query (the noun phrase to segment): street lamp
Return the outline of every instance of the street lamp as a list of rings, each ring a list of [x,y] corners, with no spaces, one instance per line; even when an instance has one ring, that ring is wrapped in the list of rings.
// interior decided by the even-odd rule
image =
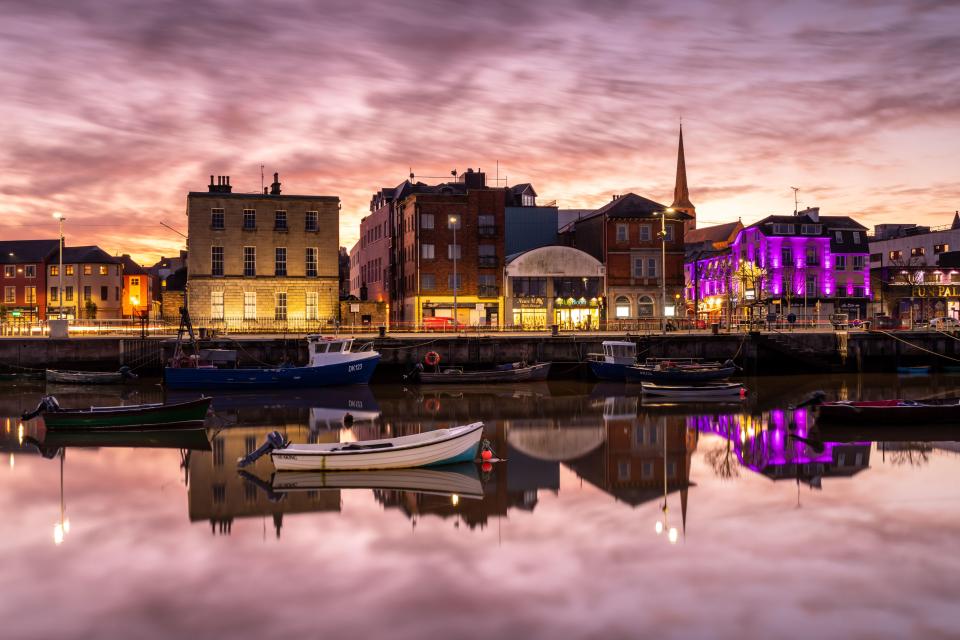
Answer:
[[[59,212],[54,212],[53,217],[58,221],[59,231],[59,262],[58,273],[59,277],[58,296],[58,303],[59,319],[64,319],[63,308],[63,249],[64,245],[63,224],[65,217]]]
[[[662,252],[661,269],[661,302],[662,330],[665,331],[666,327],[666,303],[667,299],[666,294],[666,227],[665,225],[667,213],[672,213],[675,211],[671,206],[664,210],[653,213],[661,218],[661,229],[660,234]]]
[[[453,248],[452,252],[453,258],[453,310],[454,328],[458,330],[457,305],[457,258],[459,251],[459,246],[457,245],[456,234],[457,227],[459,223],[459,218],[455,214],[448,217],[448,224],[453,228]]]

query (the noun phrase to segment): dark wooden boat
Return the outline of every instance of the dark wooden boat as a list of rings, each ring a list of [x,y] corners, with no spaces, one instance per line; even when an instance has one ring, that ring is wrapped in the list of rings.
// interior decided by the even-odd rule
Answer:
[[[518,363],[503,365],[499,368],[486,370],[464,370],[459,367],[447,367],[434,372],[418,369],[417,378],[419,382],[429,384],[500,383],[540,381],[545,380],[549,373],[551,363],[545,363],[530,365],[525,365]]]
[[[818,420],[827,423],[833,422],[847,424],[870,425],[900,425],[946,423],[955,422],[960,426],[960,397],[920,401],[904,400],[856,401],[839,401],[820,404],[818,408]]]
[[[159,403],[103,407],[90,407],[86,409],[62,409],[53,396],[45,396],[37,409],[22,416],[24,421],[42,413],[45,425],[48,430],[64,429],[81,429],[100,430],[142,428],[165,426],[181,426],[192,423],[194,426],[205,419],[211,400],[207,397],[187,402],[168,404]]]
[[[674,363],[666,361],[626,367],[624,372],[626,382],[649,382],[666,385],[691,385],[722,381],[726,380],[736,372],[737,368],[731,361],[723,364],[717,363]]]

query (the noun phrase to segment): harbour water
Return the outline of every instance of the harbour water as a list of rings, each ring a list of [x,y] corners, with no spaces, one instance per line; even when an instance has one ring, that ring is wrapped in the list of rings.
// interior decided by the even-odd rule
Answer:
[[[960,376],[773,376],[745,380],[751,392],[743,404],[700,406],[646,406],[631,385],[564,382],[499,387],[379,386],[288,393],[216,395],[207,431],[111,441],[56,439],[37,449],[46,436],[38,426],[17,419],[45,393],[42,382],[0,383],[0,440],[5,459],[0,474],[0,583],[3,638],[323,637],[328,638],[626,638],[759,637],[880,638],[957,637],[956,594],[960,592],[960,426],[870,431],[818,428],[812,410],[790,408],[819,388],[831,399],[918,398],[953,395]],[[322,442],[408,434],[478,420],[486,422],[485,436],[502,462],[437,470],[352,474],[274,474],[266,458],[241,475],[234,462],[278,429],[295,442]],[[170,395],[148,381],[119,389],[52,389],[63,406],[107,405],[192,397],[189,393]]]

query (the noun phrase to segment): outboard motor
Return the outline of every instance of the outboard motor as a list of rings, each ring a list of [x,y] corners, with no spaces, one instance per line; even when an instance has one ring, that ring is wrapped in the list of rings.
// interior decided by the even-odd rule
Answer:
[[[741,369],[735,363],[733,359],[727,359],[727,360],[723,362],[723,368],[736,367],[734,368]]]
[[[137,374],[133,373],[129,366],[124,365],[120,367],[119,372],[124,379],[134,380],[138,378]]]
[[[417,378],[424,368],[422,363],[418,362],[417,364],[412,367],[410,371],[403,375],[403,381],[411,378]]]
[[[40,401],[37,407],[32,411],[23,413],[21,416],[21,420],[29,420],[44,412],[55,412],[60,410],[59,404],[54,396],[44,396]]]
[[[258,448],[246,456],[238,460],[238,467],[245,467],[253,463],[261,457],[271,451],[277,449],[282,449],[286,447],[288,443],[280,432],[276,431],[272,431],[267,435],[264,443]]]

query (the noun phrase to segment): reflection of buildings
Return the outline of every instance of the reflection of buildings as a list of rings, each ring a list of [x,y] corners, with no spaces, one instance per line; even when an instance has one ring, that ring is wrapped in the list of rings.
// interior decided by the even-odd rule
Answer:
[[[504,422],[488,422],[484,434],[497,454],[505,457],[506,461],[490,465],[490,470],[482,471],[483,499],[453,499],[449,496],[434,495],[409,491],[375,490],[373,495],[386,508],[397,508],[412,520],[425,515],[434,515],[443,518],[456,518],[472,529],[486,526],[490,516],[507,516],[509,509],[534,510],[538,499],[538,490],[547,489],[556,493],[559,489],[559,464],[555,461],[540,459],[524,454],[509,446],[507,435],[510,427]]]
[[[727,457],[719,456],[715,462],[715,469],[721,476],[730,464],[729,456],[733,454],[741,465],[774,480],[794,479],[818,488],[822,477],[852,476],[869,466],[870,442],[850,443],[827,442],[821,443],[807,439],[815,418],[804,407],[793,410],[774,409],[757,415],[739,414],[690,416],[686,418],[688,426],[702,432],[717,434],[727,440]]]
[[[697,449],[698,435],[697,430],[688,430],[680,416],[650,416],[638,417],[637,413],[625,410],[632,398],[608,398],[604,408],[605,441],[591,453],[566,463],[578,476],[619,500],[634,506],[650,501],[665,498],[665,493],[680,491],[682,517],[685,521],[692,453]]]
[[[277,537],[280,536],[283,514],[322,511],[340,511],[340,492],[335,490],[306,491],[286,494],[279,501],[272,501],[270,494],[237,474],[236,460],[260,446],[268,432],[277,429],[294,442],[331,442],[339,440],[339,431],[310,435],[307,429],[300,426],[274,425],[262,427],[235,427],[222,431],[212,439],[212,452],[192,452],[189,462],[188,510],[191,522],[209,520],[212,533],[230,534],[234,518],[243,518],[272,516]],[[272,467],[268,457],[259,461],[250,471],[261,478],[268,477]]]

